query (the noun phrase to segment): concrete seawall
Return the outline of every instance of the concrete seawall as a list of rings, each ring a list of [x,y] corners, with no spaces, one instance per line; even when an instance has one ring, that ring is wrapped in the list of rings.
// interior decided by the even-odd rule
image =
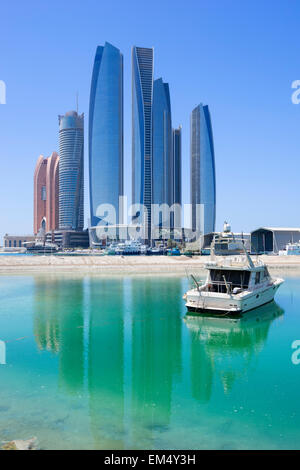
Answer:
[[[86,256],[82,255],[68,256],[3,256],[0,256],[0,273],[5,274],[5,273],[16,272],[20,273],[25,272],[87,272],[89,271],[101,274],[109,273],[122,274],[128,273],[159,274],[178,274],[193,271],[202,270],[204,266],[211,258],[207,256],[190,257],[182,256],[119,256]],[[271,270],[276,269],[300,270],[300,256],[260,256],[259,258],[268,265]]]

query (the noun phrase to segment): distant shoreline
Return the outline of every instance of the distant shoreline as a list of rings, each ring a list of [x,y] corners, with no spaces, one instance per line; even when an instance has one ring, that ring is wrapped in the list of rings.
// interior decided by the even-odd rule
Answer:
[[[0,274],[35,272],[49,272],[53,273],[66,272],[105,274],[184,274],[204,269],[204,265],[210,260],[210,256],[196,256],[192,257],[182,256],[89,256],[82,255],[72,256],[20,256],[4,255],[0,257]],[[300,256],[269,256],[263,255],[258,257],[267,264],[271,270],[300,270]]]

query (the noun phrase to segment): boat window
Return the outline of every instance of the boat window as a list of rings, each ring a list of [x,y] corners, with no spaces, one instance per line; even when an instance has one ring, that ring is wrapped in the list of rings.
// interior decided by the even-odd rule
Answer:
[[[227,284],[232,288],[237,287],[245,289],[248,287],[250,275],[249,271],[232,270],[210,269],[210,278],[213,283],[218,284],[225,284],[224,277]]]
[[[260,281],[260,271],[258,271],[257,273],[256,271],[255,280],[255,284],[258,284]]]

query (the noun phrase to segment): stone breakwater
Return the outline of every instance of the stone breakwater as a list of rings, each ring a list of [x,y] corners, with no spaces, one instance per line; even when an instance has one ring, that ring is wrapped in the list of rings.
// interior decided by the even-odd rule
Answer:
[[[30,272],[86,272],[90,271],[99,274],[103,273],[120,274],[132,273],[153,274],[179,274],[197,270],[203,269],[205,264],[210,261],[210,257],[206,256],[197,256],[193,257],[181,256],[88,256],[81,255],[71,256],[8,256],[0,256],[0,273],[19,272],[19,273]],[[261,256],[260,259],[268,265],[272,269],[300,269],[300,256]]]

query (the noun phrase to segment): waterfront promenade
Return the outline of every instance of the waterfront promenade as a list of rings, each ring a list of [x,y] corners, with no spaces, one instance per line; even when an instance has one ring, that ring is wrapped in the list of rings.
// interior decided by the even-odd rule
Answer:
[[[0,273],[18,272],[22,273],[27,272],[93,272],[107,274],[169,274],[180,274],[199,269],[203,269],[205,264],[210,260],[210,256],[196,256],[192,257],[184,256],[90,256],[81,255],[69,256],[71,255],[53,256],[48,255],[44,256],[20,256],[2,255],[0,258]],[[300,269],[300,256],[260,256],[259,258],[264,262],[272,269]]]

